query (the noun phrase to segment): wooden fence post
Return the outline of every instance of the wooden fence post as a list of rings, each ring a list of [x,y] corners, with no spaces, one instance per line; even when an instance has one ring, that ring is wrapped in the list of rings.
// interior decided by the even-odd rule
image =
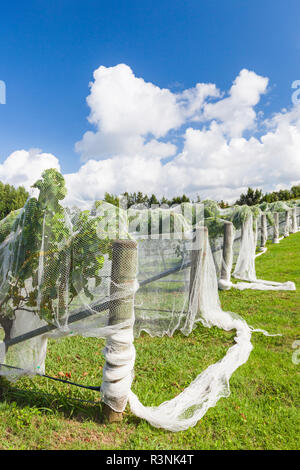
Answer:
[[[114,241],[112,249],[112,265],[110,295],[111,298],[109,312],[109,325],[116,325],[129,320],[133,320],[134,314],[134,302],[135,286],[137,274],[137,241],[124,239]],[[118,383],[121,379],[111,381],[111,374],[116,375],[117,370],[121,364],[107,361],[103,370],[103,381],[112,384],[117,391]],[[119,342],[115,341],[113,336],[107,340],[106,350],[115,349],[130,356],[133,347],[131,341]],[[105,403],[103,409],[105,416],[109,422],[121,421],[124,413],[116,411]],[[116,409],[120,409],[124,408],[127,402],[128,396],[119,396],[114,396],[108,397],[110,402]],[[132,325],[123,329],[123,331],[128,329],[132,331]],[[121,366],[124,367],[124,359]]]
[[[219,288],[223,290],[229,289],[231,286],[231,280],[230,282],[233,257],[233,251],[234,231],[233,222],[225,221],[224,224],[223,247],[222,258],[221,274],[219,282]]]

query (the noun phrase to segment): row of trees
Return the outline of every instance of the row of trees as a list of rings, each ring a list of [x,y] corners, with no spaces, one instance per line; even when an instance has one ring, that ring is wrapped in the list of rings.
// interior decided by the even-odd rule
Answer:
[[[289,190],[281,190],[263,194],[261,190],[257,189],[255,190],[249,187],[246,194],[242,194],[236,202],[237,205],[242,205],[246,204],[250,206],[258,204],[265,202],[270,203],[278,201],[285,201],[300,198],[300,185],[296,185],[298,186],[294,186]]]
[[[170,200],[164,197],[159,199],[153,194],[149,196],[141,192],[137,192],[131,193],[126,192],[121,195],[127,200],[127,207],[130,207],[134,205],[141,204],[146,205],[144,206],[150,207],[154,205],[166,205],[171,206],[176,204],[180,204],[186,202],[190,202],[190,199],[184,194],[181,196],[174,197]],[[113,204],[117,206],[119,205],[119,200],[118,196],[106,192],[104,198],[106,202]]]
[[[241,195],[236,204],[241,205],[246,204],[250,206],[266,202],[270,203],[272,202],[300,198],[300,185],[292,187],[290,190],[281,190],[263,194],[262,190],[254,189],[249,187],[246,193]],[[0,220],[7,216],[12,211],[23,207],[28,197],[28,194],[24,187],[21,186],[17,188],[8,184],[4,184],[0,182]],[[130,193],[126,192],[122,195],[127,198],[127,208],[137,204],[143,204],[150,208],[153,205],[166,205],[170,206],[187,202],[200,202],[200,198],[198,195],[195,201],[191,201],[185,194],[168,199],[166,197],[158,198],[153,194],[149,196],[140,192]],[[106,192],[104,197],[105,201],[118,206],[119,204],[119,199],[117,195]],[[219,203],[222,208],[226,208],[230,205],[222,199]]]
[[[263,194],[261,189],[254,189],[249,187],[246,193],[241,195],[235,204],[239,205],[243,205],[245,204],[251,206],[265,202],[269,203],[279,201],[283,201],[300,198],[300,185],[292,187],[290,190],[281,190]],[[156,204],[162,205],[162,204],[170,206],[186,202],[201,202],[200,198],[198,195],[195,201],[191,201],[185,194],[169,199],[163,197],[159,200],[153,193],[150,197],[142,192],[132,193],[125,192],[123,195],[127,200],[127,207],[138,204],[143,204],[149,207]],[[119,204],[119,200],[117,196],[109,193],[105,193],[105,201],[117,205]],[[221,208],[229,207],[229,203],[223,200],[218,202]]]

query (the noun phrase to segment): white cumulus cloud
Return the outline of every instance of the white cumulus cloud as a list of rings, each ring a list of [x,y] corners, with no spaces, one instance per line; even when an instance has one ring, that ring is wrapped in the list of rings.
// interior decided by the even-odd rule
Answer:
[[[33,183],[37,180],[45,169],[52,168],[60,169],[60,165],[58,160],[53,154],[45,153],[38,149],[31,149],[29,150],[18,150],[9,155],[6,159],[0,166],[0,181],[16,186],[22,185],[28,190]]]
[[[262,95],[268,92],[269,79],[246,69],[241,70],[228,91],[221,91],[212,83],[198,83],[193,87],[176,94],[135,76],[132,70],[125,63],[113,67],[100,67],[95,71],[87,102],[90,108],[89,121],[93,128],[87,131],[75,146],[83,161],[79,171],[65,175],[69,192],[67,202],[84,205],[84,201],[92,201],[103,197],[105,192],[118,194],[136,191],[170,197],[184,193],[194,197],[198,194],[203,198],[208,197],[233,201],[250,186],[268,191],[288,188],[300,182],[300,105],[296,104],[288,110],[284,109],[267,119],[258,118],[256,107],[259,103]],[[21,184],[29,187],[45,168],[54,167],[59,169],[59,162],[55,156],[34,150],[30,151],[21,150],[13,153],[0,167],[0,180],[16,185]]]
[[[153,84],[135,76],[130,67],[124,64],[120,64],[114,67],[108,67],[100,66],[94,73],[94,80],[90,85],[90,94],[86,100],[90,108],[89,122],[96,127],[96,131],[86,131],[81,141],[77,142],[76,149],[82,156],[82,160],[95,159],[102,159],[117,155],[124,154],[128,156],[141,155],[139,156],[167,158],[174,155],[176,151],[175,145],[171,141],[167,143],[157,140],[166,136],[171,130],[175,130],[182,126],[187,119],[197,119],[197,115],[208,96],[218,96],[219,92],[213,84],[198,84],[194,87],[176,95],[167,89],[163,89]]]
[[[243,69],[235,80],[229,92],[229,96],[214,103],[207,103],[204,108],[204,119],[207,120],[215,119],[220,121],[222,130],[231,137],[240,137],[245,130],[254,128],[256,121],[256,113],[253,107],[258,104],[261,95],[267,91],[268,79],[260,76],[253,72]]]

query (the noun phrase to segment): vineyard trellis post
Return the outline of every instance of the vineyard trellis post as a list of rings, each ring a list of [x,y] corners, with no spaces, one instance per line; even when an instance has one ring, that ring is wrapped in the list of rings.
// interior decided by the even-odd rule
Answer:
[[[198,299],[196,297],[196,290],[195,286],[197,274],[197,269],[199,265],[200,261],[201,253],[201,242],[202,232],[203,228],[197,228],[195,232],[191,254],[191,265],[190,272],[189,295],[190,309],[196,300],[197,303]]]
[[[284,236],[285,238],[289,236],[289,224],[290,212],[291,211],[287,210],[285,212],[285,221]]]
[[[266,242],[268,238],[267,227],[267,218],[266,214],[262,214],[261,217],[261,240],[260,247],[261,249],[265,248]]]
[[[277,244],[278,242],[279,244],[279,214],[280,213],[276,212],[274,214],[274,224],[273,239],[273,243]]]
[[[297,231],[297,209],[295,206],[292,210],[292,233],[296,233]]]
[[[190,276],[189,299],[189,309],[194,310],[200,310],[200,302],[199,291],[197,287],[201,277],[203,276],[203,271],[205,263],[203,261],[207,255],[207,249],[206,242],[208,235],[208,227],[200,227],[195,230],[195,236],[193,242],[193,246],[191,252],[191,263]],[[201,268],[199,271],[199,267]]]
[[[230,283],[231,273],[233,258],[233,253],[234,231],[234,227],[232,222],[226,221],[224,223],[223,246],[222,257],[221,274],[219,283],[219,287],[222,289],[230,287]]]
[[[133,339],[134,305],[135,286],[137,281],[137,243],[133,240],[117,240],[113,242],[112,253],[111,284],[110,290],[109,325],[116,325],[128,321],[132,321],[131,325],[122,330],[128,330],[129,338],[131,333]],[[114,396],[109,398],[110,403],[114,404],[113,408],[106,404],[105,403],[103,408],[105,417],[111,422],[122,420],[123,413],[115,411],[114,408],[119,409],[124,408],[128,400],[128,396],[118,396],[118,386],[123,378],[122,376],[126,360],[121,362],[120,366],[117,359],[115,362],[113,359],[114,354],[110,354],[106,359],[106,363],[103,370],[103,382],[113,387],[114,391]],[[112,352],[117,351],[130,361],[131,352],[133,347],[130,340],[126,340],[120,341],[119,334],[110,336],[107,340],[105,352]],[[113,381],[112,377],[120,377]]]

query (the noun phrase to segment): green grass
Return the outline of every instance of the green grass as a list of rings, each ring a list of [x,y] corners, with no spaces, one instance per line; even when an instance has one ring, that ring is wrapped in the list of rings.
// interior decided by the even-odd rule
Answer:
[[[256,260],[257,277],[277,281],[295,281],[297,292],[271,291],[245,291],[231,290],[220,294],[223,309],[238,313],[253,327],[266,329],[269,333],[282,333],[282,336],[266,337],[255,332],[252,337],[254,348],[247,363],[239,368],[233,375],[230,382],[231,394],[229,398],[222,398],[198,423],[195,427],[183,432],[173,433],[151,427],[148,423],[135,417],[127,408],[122,423],[106,424],[103,420],[101,404],[97,393],[52,382],[42,378],[24,378],[15,383],[1,382],[0,415],[0,449],[210,449],[299,449],[300,395],[299,378],[300,366],[292,363],[293,342],[299,338],[300,300],[300,232],[284,240],[278,245],[269,244],[267,253]],[[133,390],[145,405],[156,405],[175,396],[209,365],[222,358],[233,343],[234,332],[227,333],[215,328],[208,329],[200,325],[187,339],[178,333],[172,338],[151,338],[144,334],[135,342],[137,353]],[[104,342],[94,338],[75,337],[50,342],[47,359],[47,373],[57,375],[61,372],[71,374],[71,380],[90,385],[100,384],[104,360],[101,353]],[[99,405],[77,400],[99,401]]]

